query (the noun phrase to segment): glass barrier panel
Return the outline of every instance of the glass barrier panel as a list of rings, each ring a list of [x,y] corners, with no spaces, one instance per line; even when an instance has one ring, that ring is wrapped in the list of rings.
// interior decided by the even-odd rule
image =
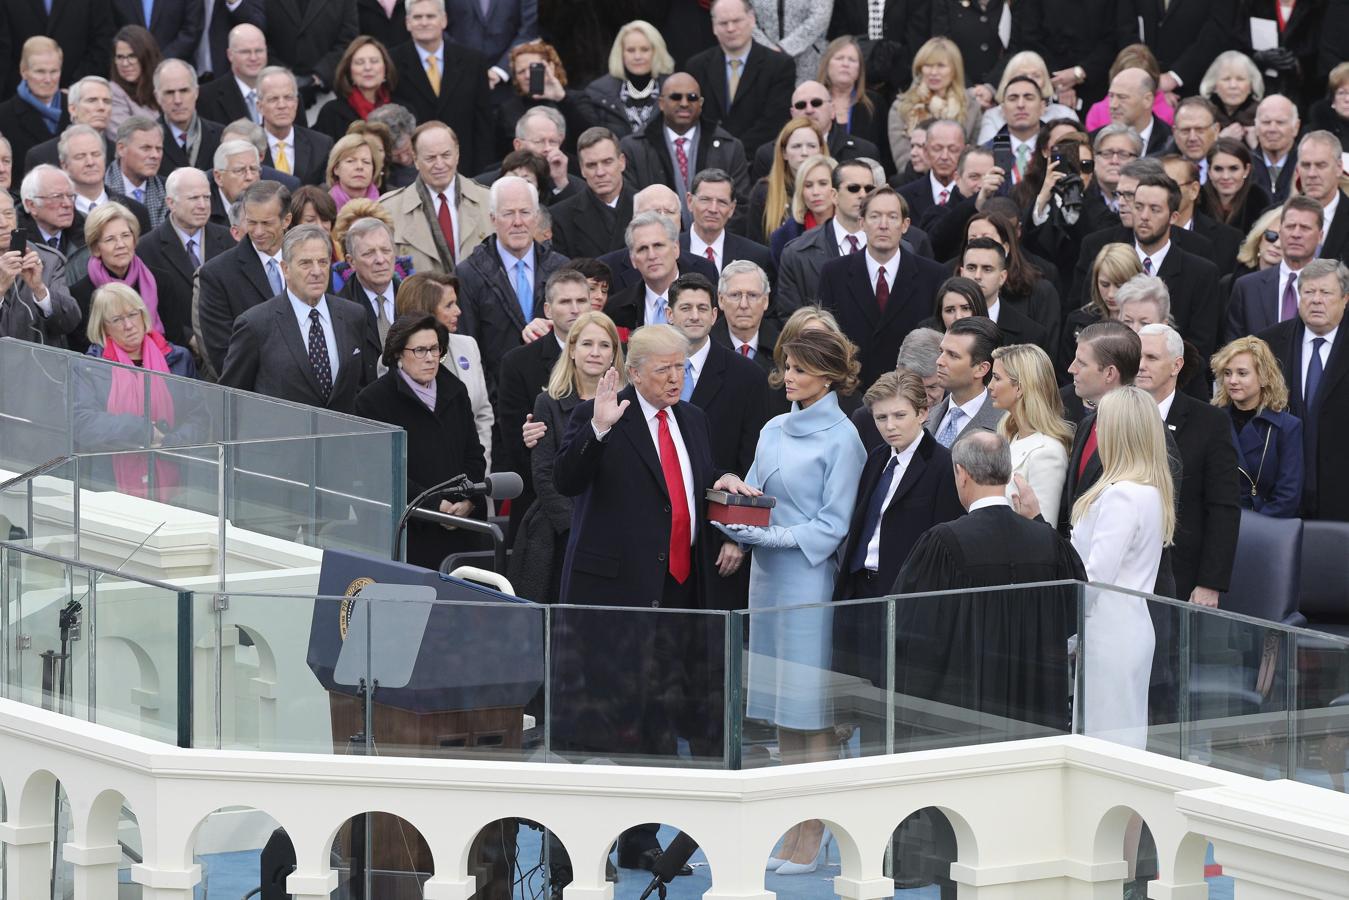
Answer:
[[[1073,711],[1075,649],[1078,644],[1080,586],[1069,581],[895,597],[894,702],[895,752],[932,749],[1071,733]]]
[[[1268,780],[1290,777],[1288,764],[1291,736],[1288,729],[1292,667],[1290,630],[1276,624],[1218,610],[1193,608],[1188,614],[1188,657],[1187,716],[1184,759]]]
[[[74,354],[54,350],[11,338],[0,339],[0,383],[6,387],[0,394],[0,468],[16,473],[25,471],[49,459],[72,451],[70,406],[71,395],[68,365]]]
[[[1349,761],[1349,636],[1342,631],[1332,634],[1302,630],[1291,634],[1289,641],[1294,657],[1296,684],[1291,721],[1294,737],[1289,767],[1293,779],[1343,792],[1346,788],[1345,772]]]
[[[16,481],[0,492],[0,538],[15,545],[74,559],[76,548],[76,519],[78,508],[74,489],[78,481],[78,460],[66,457],[53,460],[50,466],[40,469],[40,473]],[[0,470],[0,477],[7,480],[18,477],[22,473]]]
[[[4,693],[9,699],[87,720],[90,691],[88,608],[90,601],[90,574],[87,568],[12,548],[4,548],[7,631],[10,639]]]
[[[1196,673],[1193,640],[1194,630],[1187,627],[1198,618],[1201,607],[1151,595],[1144,600],[1153,635],[1153,649],[1148,684],[1148,713],[1147,750],[1174,758],[1183,758],[1190,738],[1191,716],[1186,715],[1183,698],[1188,690],[1191,700],[1195,695],[1190,688]],[[1093,626],[1105,623],[1107,630],[1116,627],[1113,618],[1100,619],[1099,615],[1113,616],[1131,614],[1135,604],[1127,598],[1138,596],[1128,592],[1113,592],[1094,586],[1086,590],[1098,600],[1092,618],[1087,625],[1089,635]],[[1121,609],[1106,611],[1100,607],[1107,603],[1119,603]],[[1106,647],[1112,658],[1121,659],[1124,655]],[[1120,634],[1132,634],[1125,630],[1125,622],[1119,622]],[[1186,665],[1187,640],[1190,657]],[[1139,637],[1143,634],[1139,618]],[[1089,663],[1085,671],[1094,671]]]
[[[720,612],[557,605],[549,607],[547,728],[550,759],[579,762],[722,768],[726,766],[725,728],[726,614]]]

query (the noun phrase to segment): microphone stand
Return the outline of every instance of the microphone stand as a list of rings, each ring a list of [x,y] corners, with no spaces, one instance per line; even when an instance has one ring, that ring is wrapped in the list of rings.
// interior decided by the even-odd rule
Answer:
[[[410,517],[416,512],[424,511],[419,509],[420,503],[434,494],[466,489],[472,483],[467,475],[460,475],[427,489],[413,499],[403,512],[396,526],[392,541],[391,554],[391,559],[395,561],[402,561],[402,536]]]
[[[504,534],[497,524],[453,515],[433,510],[415,508],[410,511],[410,518],[454,527],[468,532],[485,535],[492,539],[494,556],[493,571],[502,575],[506,575],[506,543]]]

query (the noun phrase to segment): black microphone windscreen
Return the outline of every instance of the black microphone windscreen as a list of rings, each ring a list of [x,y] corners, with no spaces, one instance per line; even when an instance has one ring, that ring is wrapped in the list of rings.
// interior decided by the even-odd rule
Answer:
[[[681,830],[675,837],[658,859],[652,873],[664,883],[669,883],[687,862],[698,848],[698,843]]]
[[[488,475],[485,480],[488,490],[488,495],[491,499],[498,500],[514,499],[520,496],[523,491],[523,481],[520,475],[514,472],[501,472]]]

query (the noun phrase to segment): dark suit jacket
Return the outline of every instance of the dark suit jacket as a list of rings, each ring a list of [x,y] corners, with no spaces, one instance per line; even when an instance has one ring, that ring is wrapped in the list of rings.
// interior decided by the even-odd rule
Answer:
[[[932,197],[931,178],[924,176],[908,183],[899,188],[897,192],[903,197],[908,205],[909,215],[911,222],[918,223],[934,208],[938,205]],[[950,186],[952,198],[956,198],[956,184],[954,180]]]
[[[224,126],[198,116],[201,132],[195,160],[189,160],[187,151],[174,139],[172,130],[161,114],[160,120],[164,143],[164,152],[159,174],[165,178],[173,171],[179,168],[191,166],[209,173],[214,168],[214,154],[220,145]]]
[[[84,216],[76,210],[72,225],[62,230],[58,236],[59,240],[55,248],[64,256],[68,258],[74,253],[85,246],[84,231]],[[23,207],[16,207],[17,227],[26,229],[30,241],[39,244],[44,243],[37,223]]]
[[[441,75],[441,90],[438,96],[432,89],[414,45],[409,39],[389,50],[400,77],[392,99],[410,110],[419,122],[440,121],[450,126],[455,132],[460,144],[459,172],[479,172],[493,160],[493,114],[485,72],[489,63],[476,45],[445,44],[445,70]]]
[[[757,364],[765,376],[774,368],[773,353],[781,327],[772,319],[765,317],[759,326],[757,346],[750,360]],[[709,335],[711,340],[730,350],[734,349],[729,330],[724,315],[719,315]]]
[[[305,87],[311,76],[317,75],[326,89],[333,86],[337,65],[350,42],[358,36],[358,19],[355,0],[265,0],[266,25],[264,30],[269,50],[270,64],[288,66],[299,79],[302,92],[312,98],[315,90]]]
[[[264,0],[243,0],[232,12],[227,6],[226,0],[214,0],[214,6],[207,31],[211,54],[211,68],[216,80],[230,74],[230,66],[226,55],[229,31],[238,24],[252,24],[262,29],[266,23]],[[207,117],[219,122],[227,123],[244,116],[244,112],[229,118],[204,113]]]
[[[1196,209],[1193,215],[1192,232],[1210,241],[1214,252],[1207,258],[1218,267],[1221,276],[1232,272],[1236,264],[1236,256],[1245,235],[1236,228],[1218,221]]]
[[[880,521],[880,551],[877,584],[881,586],[893,585],[901,566],[919,537],[933,525],[953,520],[964,514],[956,490],[950,452],[924,429],[918,439],[919,443]],[[892,448],[883,442],[869,452],[861,477],[857,498],[844,547],[833,601],[850,600],[851,562],[860,545],[871,540],[871,533],[863,533],[867,511],[875,493],[880,478],[892,455]]]
[[[1341,189],[1340,194],[1340,200],[1335,217],[1328,232],[1324,235],[1322,248],[1319,256],[1323,258],[1344,260],[1349,257],[1349,211],[1349,196]]]
[[[364,331],[365,343],[364,361],[366,383],[372,383],[379,377],[378,364],[383,352],[383,345],[379,336],[377,316],[367,294],[356,276],[353,272],[337,295],[359,306],[364,313],[365,325]],[[395,276],[392,287],[395,298],[400,280]]]
[[[795,85],[795,65],[792,58],[753,42],[750,48],[734,99],[728,103],[726,56],[719,46],[712,47],[693,56],[687,61],[686,71],[694,77],[702,88],[705,97],[703,117],[721,124],[724,129],[739,139],[745,148],[756,148],[764,142],[773,140],[788,118],[791,94]]]
[[[290,160],[292,173],[302,184],[322,186],[326,180],[326,167],[333,142],[328,136],[298,124],[294,124],[294,145],[294,154]],[[265,166],[275,167],[270,144],[268,150],[262,161]]]
[[[1272,204],[1279,204],[1288,199],[1291,190],[1298,157],[1296,141],[1285,158],[1284,163],[1280,168],[1278,178],[1271,184],[1269,170],[1264,159],[1264,153],[1258,146],[1253,152],[1251,179],[1267,191],[1271,196]]]
[[[496,400],[494,437],[499,438],[493,449],[494,470],[519,472],[525,486],[521,495],[511,503],[511,536],[515,534],[524,515],[535,498],[530,451],[523,445],[522,428],[526,418],[534,409],[537,398],[546,388],[554,364],[562,354],[556,335],[550,334],[511,350],[501,359]]]
[[[1281,266],[1272,267],[1245,275],[1236,280],[1228,303],[1223,340],[1229,342],[1239,337],[1261,333],[1278,324],[1281,307],[1280,285],[1281,281]]]
[[[884,372],[892,370],[904,337],[930,313],[937,288],[948,274],[940,265],[909,252],[901,252],[899,269],[890,288],[889,300],[883,315],[876,302],[874,288],[868,275],[865,252],[829,260],[821,269],[818,291],[820,305],[834,313],[843,331],[859,348],[861,387],[867,388]]]
[[[62,94],[62,110],[56,133],[50,131],[41,115],[31,106],[15,95],[0,104],[0,133],[9,141],[16,170],[12,177],[16,185],[22,181],[22,174],[18,169],[19,165],[26,162],[30,150],[57,137],[69,124],[69,112]],[[110,156],[107,161],[109,166],[114,165]]]
[[[114,25],[117,29],[127,25],[136,25],[146,28],[152,33],[165,58],[177,58],[191,62],[201,38],[204,24],[204,8],[202,4],[193,0],[155,0],[150,22],[145,22],[143,0],[111,0]]]
[[[611,209],[601,201],[588,189],[577,196],[550,207],[553,218],[553,248],[571,258],[591,257],[597,258],[625,246],[624,232],[633,215],[633,190],[626,186],[622,189],[616,208]]]
[[[619,145],[626,158],[625,183],[635,191],[653,184],[663,184],[675,191],[679,198],[685,222],[690,220],[684,193],[680,191],[675,165],[666,144],[664,119],[657,113],[643,132],[623,137]],[[734,198],[740,210],[747,207],[750,184],[745,157],[745,149],[738,140],[711,120],[703,119],[698,129],[698,144],[689,155],[688,187],[697,173],[707,168],[717,168],[726,171],[733,180]]]
[[[1083,240],[1073,275],[1069,298],[1064,307],[1071,309],[1085,305],[1089,298],[1089,284],[1091,267],[1100,251],[1108,243],[1124,243],[1132,247],[1134,243],[1134,236],[1131,229],[1119,226],[1087,234]],[[1173,226],[1171,230],[1171,237],[1175,245],[1193,254],[1209,259],[1213,254],[1213,246],[1204,238],[1191,231]]]
[[[1051,345],[1049,333],[1043,325],[1021,312],[1009,302],[1002,300],[999,304],[997,324],[1002,333],[1004,346],[1029,343],[1041,347],[1052,360],[1055,356],[1056,348]]]
[[[539,38],[537,0],[494,0],[484,15],[481,0],[447,0],[445,5],[449,23],[447,33],[451,40],[464,46],[478,48],[490,64],[499,66],[509,73],[510,67],[507,55],[511,47]]]
[[[1167,284],[1171,299],[1171,312],[1178,331],[1197,348],[1203,359],[1207,360],[1217,348],[1222,311],[1217,289],[1219,277],[1218,268],[1208,259],[1185,251],[1173,242],[1156,274]]]
[[[200,337],[199,348],[217,372],[222,372],[236,318],[245,311],[274,297],[266,273],[251,240],[245,236],[235,247],[204,263],[198,274],[199,285],[193,313],[194,329]]]
[[[0,86],[0,96],[12,96],[20,81],[18,66],[23,43],[31,36],[44,35],[56,41],[63,50],[62,86],[66,87],[87,75],[107,77],[110,67],[114,28],[111,6],[106,0],[53,0],[52,12],[48,15],[43,0],[6,0],[0,7]],[[15,160],[23,158],[15,147]],[[8,138],[10,132],[0,129]]]
[[[1349,522],[1349,469],[1343,462],[1344,447],[1349,446],[1349,369],[1349,347],[1341,334],[1337,334],[1311,407],[1305,402],[1302,372],[1302,348],[1305,330],[1300,318],[1295,318],[1284,322],[1258,335],[1267,342],[1280,363],[1290,396],[1289,412],[1302,420],[1305,477],[1302,509],[1304,517]]]
[[[658,606],[664,592],[671,532],[670,499],[659,458],[633,387],[620,391],[618,401],[629,400],[629,407],[603,440],[597,439],[591,424],[594,401],[583,401],[572,414],[555,463],[554,482],[559,493],[576,498],[561,584],[562,603],[629,606],[636,602]],[[701,409],[682,401],[672,408],[689,458],[692,475],[694,545],[691,576],[696,606],[703,606],[713,595],[713,548],[722,544],[719,533],[707,523],[705,493],[718,477],[712,458],[707,419]]]
[[[620,292],[641,281],[641,275],[632,265],[629,251],[625,246],[598,257],[598,261],[605,263],[611,269],[610,295]],[[678,270],[682,273],[696,272],[709,279],[715,287],[718,281],[718,271],[705,257],[695,256],[687,251],[686,241],[681,243],[681,250],[677,263]]]
[[[1224,411],[1177,391],[1165,421],[1180,451],[1183,475],[1178,487],[1179,508],[1172,560],[1178,599],[1188,599],[1195,586],[1204,586],[1221,592],[1229,589],[1239,530],[1240,512],[1236,451],[1232,440],[1230,419]]]
[[[724,232],[722,267],[731,262],[745,260],[755,263],[767,274],[771,285],[776,285],[776,270],[772,263],[768,248],[763,245],[728,230]],[[686,230],[680,233],[681,256],[689,251],[690,241],[690,233]],[[716,278],[712,281],[716,285]]]
[[[173,343],[187,346],[193,335],[192,318],[192,302],[195,271],[188,259],[184,245],[174,228],[171,220],[167,220],[146,235],[137,244],[136,253],[150,269],[155,278],[158,291],[158,310],[165,329],[165,336]],[[204,228],[205,247],[197,251],[204,264],[231,250],[236,245],[229,229],[208,223]]]
[[[707,415],[713,460],[718,472],[733,472],[743,476],[752,464],[760,431],[768,418],[768,388],[764,372],[751,361],[715,342],[710,342],[710,349],[689,401]]]
[[[409,33],[406,27],[406,12],[404,3],[395,4],[392,14],[386,13],[379,0],[357,0],[357,9],[359,33],[363,35],[369,35],[381,41],[387,49],[409,40]]]
[[[235,322],[220,379],[222,385],[251,391],[267,396],[344,413],[352,413],[356,395],[366,383],[364,359],[364,313],[355,304],[331,294],[326,296],[337,348],[338,366],[329,396],[323,396],[309,359],[305,336],[298,323],[287,295],[283,293],[244,312]]]
[[[869,5],[867,0],[835,0],[830,23],[826,36],[830,40],[843,35],[856,35],[862,44],[869,86],[887,85],[893,91],[907,88],[911,79],[913,53],[931,36],[929,3],[924,0],[886,0],[882,12],[882,35],[879,41],[866,40],[869,30]]]
[[[1087,74],[1087,81],[1076,89],[1088,106],[1104,96],[1107,87],[1108,71],[1116,50],[1113,0],[1017,0],[1012,22],[1012,44],[1018,50],[1034,50],[1045,59],[1051,72],[1081,65]]]
[[[1185,93],[1196,93],[1200,80],[1215,57],[1224,50],[1240,45],[1236,13],[1237,5],[1227,0],[1181,0],[1168,5],[1159,0],[1123,0],[1116,4],[1117,24],[1116,46],[1121,47],[1142,41],[1148,45],[1157,58],[1162,72],[1174,71],[1183,81]]]
[[[249,118],[247,104],[227,63],[220,63],[224,67],[223,72],[210,82],[202,85],[200,89],[197,104],[197,113],[204,119],[226,124],[242,118]],[[207,165],[201,168],[211,168]]]
[[[1153,119],[1153,126],[1145,150],[1145,156],[1161,156],[1173,138],[1173,132],[1170,126],[1154,114]]]

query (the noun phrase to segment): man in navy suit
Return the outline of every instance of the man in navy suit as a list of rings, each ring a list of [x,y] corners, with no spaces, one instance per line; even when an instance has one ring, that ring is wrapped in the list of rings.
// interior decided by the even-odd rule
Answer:
[[[1299,272],[1316,257],[1316,250],[1322,239],[1323,211],[1320,204],[1312,198],[1298,195],[1288,199],[1282,210],[1278,228],[1279,239],[1283,254],[1280,265],[1242,276],[1235,282],[1228,306],[1224,340],[1229,341],[1251,334],[1258,334],[1283,321],[1297,317],[1298,303],[1297,285]]]
[[[204,8],[200,0],[112,0],[113,21],[116,28],[131,25],[143,26],[153,34],[164,57],[192,61],[202,35]]]
[[[734,181],[728,172],[717,168],[705,168],[695,174],[685,200],[692,217],[692,226],[680,235],[680,251],[706,259],[718,274],[727,263],[743,259],[751,261],[769,274],[770,281],[775,281],[776,275],[768,248],[749,239],[729,232],[727,226],[737,212]]]
[[[1256,108],[1255,129],[1257,140],[1257,152],[1253,154],[1251,178],[1268,190],[1274,203],[1279,203],[1288,198],[1297,164],[1297,152],[1294,145],[1301,126],[1296,106],[1283,95],[1272,94],[1265,97]]]
[[[448,19],[447,35],[455,43],[476,49],[493,65],[488,74],[492,86],[509,80],[509,50],[515,46],[539,39],[537,0],[432,0],[423,0],[443,7]]]
[[[928,176],[905,184],[899,191],[907,202],[911,220],[917,222],[922,221],[930,209],[939,206],[945,206],[956,198],[957,187],[956,180],[960,159],[967,146],[963,127],[957,122],[950,120],[939,120],[928,127],[925,152],[930,164]]]
[[[900,249],[904,218],[902,199],[890,188],[883,187],[870,194],[862,205],[862,218],[867,237],[865,252],[842,256],[823,264],[818,289],[820,304],[833,312],[844,332],[859,348],[861,384],[869,386],[879,375],[892,369],[904,337],[930,314],[935,293],[947,273],[941,265]]]

